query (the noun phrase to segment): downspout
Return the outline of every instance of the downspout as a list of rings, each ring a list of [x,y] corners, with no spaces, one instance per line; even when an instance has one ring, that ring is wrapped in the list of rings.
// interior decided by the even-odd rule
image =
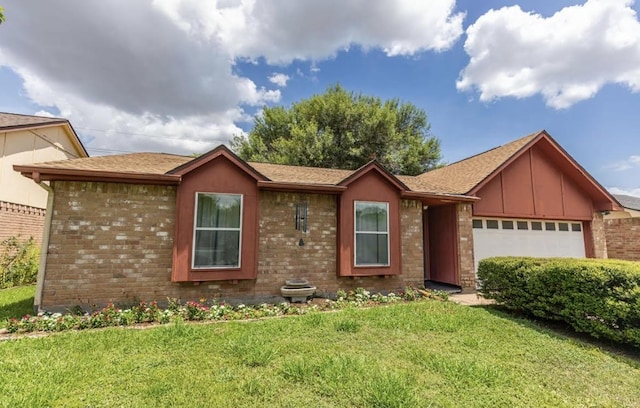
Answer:
[[[40,253],[39,266],[38,270],[36,287],[34,299],[34,310],[37,314],[39,312],[43,293],[49,242],[51,221],[52,220],[54,200],[54,191],[51,186],[40,180],[39,174],[35,173],[33,178],[36,183],[48,192],[47,202],[43,232],[42,243]]]

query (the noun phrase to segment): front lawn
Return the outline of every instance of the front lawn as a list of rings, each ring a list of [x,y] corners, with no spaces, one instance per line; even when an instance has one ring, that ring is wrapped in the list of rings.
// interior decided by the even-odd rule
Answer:
[[[524,320],[518,320],[490,309],[474,308],[438,301],[421,301],[366,309],[349,308],[345,310],[255,321],[200,324],[177,322],[145,330],[114,328],[95,331],[72,331],[40,338],[27,338],[0,342],[0,406],[108,406],[145,407],[149,406],[292,407],[419,407],[432,406],[455,407],[507,407],[640,406],[640,363],[552,333]]]
[[[21,286],[4,289],[0,289],[0,328],[5,327],[9,318],[19,318],[27,314],[33,314],[34,297],[35,289],[35,285],[31,285],[27,286]]]

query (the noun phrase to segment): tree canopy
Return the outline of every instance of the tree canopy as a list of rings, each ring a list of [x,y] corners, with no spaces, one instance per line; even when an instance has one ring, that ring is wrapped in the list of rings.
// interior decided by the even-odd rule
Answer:
[[[261,115],[255,116],[253,129],[246,135],[237,135],[232,142],[232,149],[244,160],[282,164],[345,169],[356,169],[374,159],[394,174],[415,175],[438,166],[441,159],[439,140],[431,135],[426,113],[412,104],[394,99],[383,101],[379,98],[347,91],[338,84],[327,89],[324,93],[295,103],[289,108],[279,106],[265,107]]]
[[[0,6],[0,24],[5,21],[4,10],[2,6]]]

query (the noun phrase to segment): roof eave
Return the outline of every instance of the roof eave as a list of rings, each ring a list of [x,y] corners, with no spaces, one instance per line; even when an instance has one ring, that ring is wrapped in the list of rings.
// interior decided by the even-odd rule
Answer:
[[[431,199],[440,200],[446,203],[463,202],[475,202],[481,199],[479,197],[463,195],[442,193],[436,193],[416,191],[402,191],[399,195],[403,198],[424,200],[425,199]]]
[[[38,183],[42,181],[82,181],[105,182],[112,182],[150,184],[179,184],[181,180],[181,176],[176,175],[141,173],[103,171],[70,169],[55,169],[32,166],[14,165],[13,167],[15,171],[19,172],[24,176],[33,180]]]
[[[305,183],[283,182],[265,181],[261,180],[256,182],[259,189],[273,191],[287,191],[291,192],[300,191],[333,194],[339,194],[347,189],[347,187],[328,184],[315,184]]]
[[[69,121],[65,119],[57,119],[49,122],[45,122],[36,124],[29,124],[0,127],[0,131],[5,132],[18,131],[42,129],[57,126],[62,126],[65,132],[70,138],[71,142],[78,153],[80,157],[90,157],[87,151],[75,130]]]
[[[70,136],[72,143],[80,154],[81,157],[89,157],[88,152],[85,147],[75,130],[69,121],[65,121],[64,128],[68,135]]]
[[[34,124],[25,124],[5,126],[1,126],[0,129],[1,132],[8,132],[13,131],[35,129],[49,127],[53,126],[62,125],[69,122],[65,119],[60,119],[56,120],[53,120],[49,122],[45,122]]]

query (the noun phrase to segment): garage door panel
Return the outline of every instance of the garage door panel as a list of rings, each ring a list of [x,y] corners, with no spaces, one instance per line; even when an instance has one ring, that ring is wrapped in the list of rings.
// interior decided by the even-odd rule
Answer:
[[[473,230],[474,248],[474,253],[476,272],[479,261],[488,257],[501,256],[561,257],[572,257],[581,258],[585,257],[585,251],[584,238],[580,222],[555,221],[543,220],[497,220],[498,229],[486,228],[490,225],[496,227],[496,219],[483,219],[481,224],[475,221]],[[514,229],[502,228],[506,225],[508,227],[513,225]],[[560,222],[562,225],[565,230],[560,230]],[[505,224],[501,221],[513,221]],[[532,229],[535,222],[536,229]]]

